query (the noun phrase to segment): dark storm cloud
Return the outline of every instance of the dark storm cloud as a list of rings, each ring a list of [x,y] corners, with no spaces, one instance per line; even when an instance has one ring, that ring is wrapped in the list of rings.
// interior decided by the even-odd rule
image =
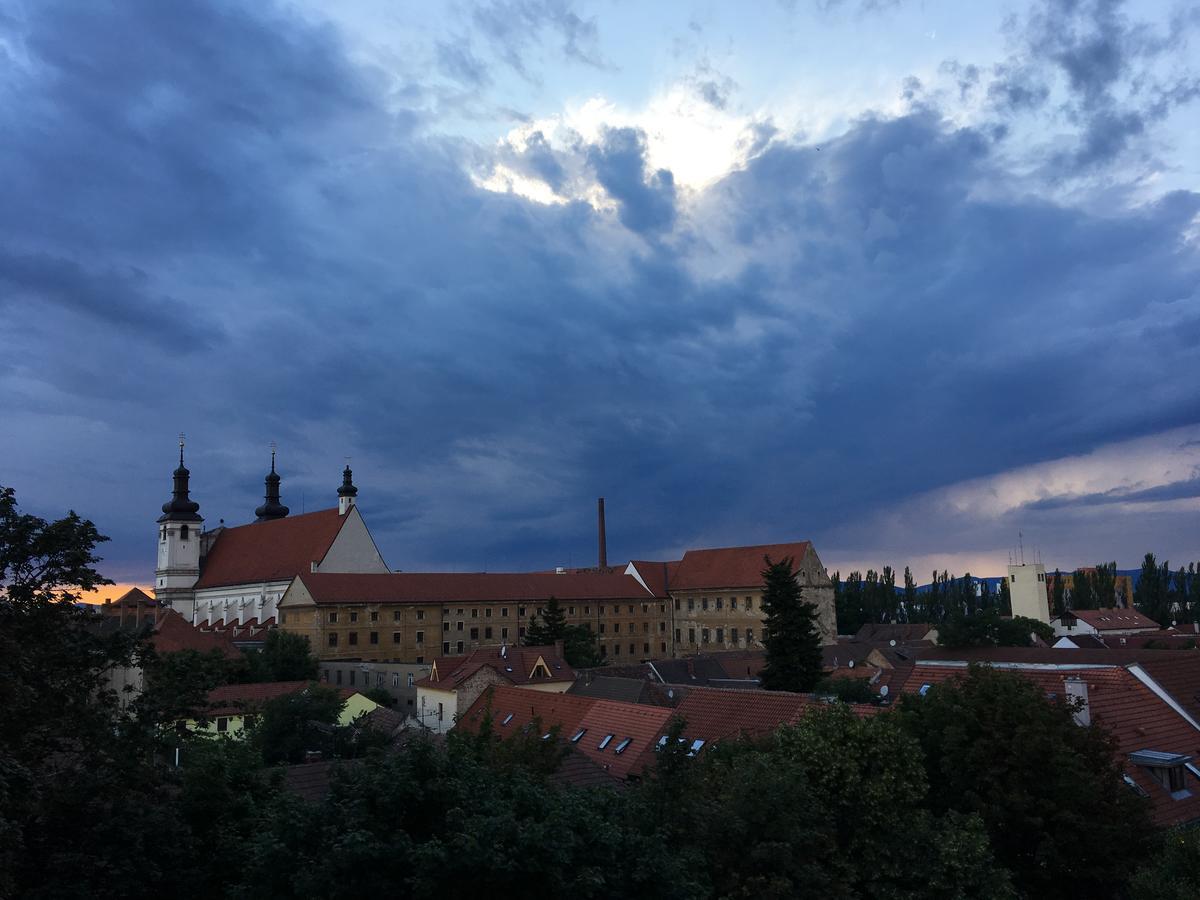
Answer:
[[[1178,14],[1163,28],[1130,18],[1123,0],[1042,0],[1023,18],[1010,18],[1008,28],[1016,46],[1013,56],[997,66],[987,92],[994,107],[1004,113],[1022,113],[1041,109],[1051,97],[1054,80],[1061,79],[1067,97],[1058,111],[1078,129],[1076,146],[1055,156],[1049,170],[1057,175],[1090,170],[1120,157],[1153,124],[1200,97],[1200,75],[1185,63],[1187,40],[1200,21],[1194,12]]]
[[[506,161],[564,191],[586,174],[618,205],[614,214],[577,200],[549,207],[475,187],[465,171],[484,149],[418,134],[385,85],[350,63],[332,32],[255,6],[149,5],[34,7],[14,26],[30,52],[28,65],[6,62],[0,182],[14,187],[0,209],[3,285],[0,326],[21,354],[0,371],[0,391],[26,439],[0,434],[0,458],[45,512],[74,504],[116,538],[106,549],[123,578],[144,577],[151,562],[150,523],[169,486],[174,432],[187,430],[194,489],[208,520],[245,521],[261,494],[268,440],[280,441],[285,503],[310,510],[331,502],[344,455],[352,455],[364,510],[391,565],[512,568],[590,561],[595,496],[608,497],[611,557],[666,554],[695,545],[849,534],[868,511],[942,485],[1200,419],[1198,255],[1189,240],[1200,198],[1185,192],[1103,214],[1032,197],[1004,168],[989,129],[951,128],[929,104],[898,118],[865,117],[819,149],[796,145],[762,122],[747,166],[682,203],[670,172],[648,168],[644,134],[609,128],[595,145],[556,151],[538,134]],[[72,436],[83,424],[97,433],[82,456]],[[417,108],[427,87],[414,81],[403,94]],[[98,36],[134,35],[123,53]]]
[[[638,128],[606,128],[600,143],[589,149],[588,158],[599,182],[620,207],[620,219],[630,230],[641,233],[651,233],[670,228],[675,220],[675,187],[672,172],[664,170],[651,171],[647,163],[645,135]]]

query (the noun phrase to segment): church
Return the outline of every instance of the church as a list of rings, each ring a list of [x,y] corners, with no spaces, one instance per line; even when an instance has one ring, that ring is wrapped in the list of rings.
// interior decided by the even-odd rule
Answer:
[[[173,475],[173,494],[158,519],[158,548],[155,581],[156,598],[197,626],[214,628],[275,626],[279,600],[297,574],[322,572],[376,574],[389,571],[357,507],[351,468],[346,465],[341,486],[336,490],[338,506],[294,516],[280,500],[280,476],[275,470],[275,454],[272,450],[270,473],[266,475],[264,503],[255,510],[255,521],[243,526],[205,529],[198,502],[190,499],[190,473],[184,464],[184,444],[181,438],[179,464]]]

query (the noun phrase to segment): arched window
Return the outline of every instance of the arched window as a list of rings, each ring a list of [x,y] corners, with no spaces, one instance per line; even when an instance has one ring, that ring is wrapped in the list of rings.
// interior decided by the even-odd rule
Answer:
[[[189,532],[189,527],[184,523],[181,527],[180,534],[181,540],[185,541],[188,540]]]

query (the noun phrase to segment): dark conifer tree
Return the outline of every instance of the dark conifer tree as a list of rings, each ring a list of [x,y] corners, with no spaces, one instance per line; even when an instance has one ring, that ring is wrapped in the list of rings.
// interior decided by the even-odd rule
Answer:
[[[769,557],[764,557],[766,567],[763,572],[764,590],[762,603],[765,616],[764,642],[768,659],[761,676],[764,687],[770,690],[811,691],[822,676],[821,642],[817,624],[817,611],[814,605],[803,600],[802,589],[796,578],[791,557],[773,563]]]

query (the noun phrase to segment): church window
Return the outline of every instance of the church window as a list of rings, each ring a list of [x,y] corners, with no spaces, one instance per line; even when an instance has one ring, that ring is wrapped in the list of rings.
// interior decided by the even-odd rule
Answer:
[[[189,530],[188,525],[185,524],[181,526],[180,535],[182,541],[187,541],[189,537]]]

